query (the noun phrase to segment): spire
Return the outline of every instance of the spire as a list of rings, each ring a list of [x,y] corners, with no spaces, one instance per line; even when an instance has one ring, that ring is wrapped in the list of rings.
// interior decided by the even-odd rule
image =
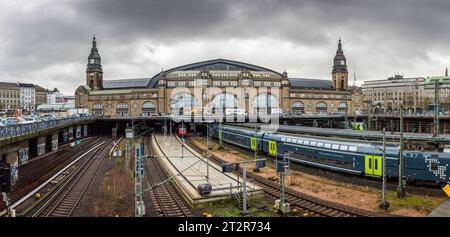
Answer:
[[[93,36],[92,47],[91,52],[95,52],[98,53],[98,51],[96,45],[96,38],[94,33]]]
[[[342,46],[341,39],[339,36],[338,44],[338,48],[336,52],[336,54],[343,54]]]

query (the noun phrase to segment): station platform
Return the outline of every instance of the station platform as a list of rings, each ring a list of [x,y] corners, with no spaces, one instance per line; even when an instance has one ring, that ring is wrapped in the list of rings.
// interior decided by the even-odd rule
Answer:
[[[450,217],[450,198],[449,198],[443,202],[427,216],[431,217]]]
[[[164,135],[155,134],[151,139],[151,143],[155,157],[160,159],[161,164],[170,176],[174,176],[175,184],[186,200],[193,206],[203,206],[208,203],[222,200],[231,199],[233,195],[242,192],[242,178],[233,173],[222,173],[222,167],[210,161],[209,164],[209,182],[212,186],[212,190],[210,194],[203,196],[198,192],[198,185],[208,183],[206,175],[207,173],[207,166],[206,159],[194,150],[186,145],[182,148],[182,145],[176,136],[171,136],[164,137]],[[249,181],[247,187],[248,196],[259,195],[263,194],[262,188]]]

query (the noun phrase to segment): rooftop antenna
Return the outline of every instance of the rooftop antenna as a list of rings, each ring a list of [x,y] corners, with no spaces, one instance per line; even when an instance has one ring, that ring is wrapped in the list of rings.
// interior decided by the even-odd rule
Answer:
[[[357,86],[356,85],[356,74],[354,70],[354,80],[353,87]]]
[[[445,76],[448,76],[448,66],[445,71]]]

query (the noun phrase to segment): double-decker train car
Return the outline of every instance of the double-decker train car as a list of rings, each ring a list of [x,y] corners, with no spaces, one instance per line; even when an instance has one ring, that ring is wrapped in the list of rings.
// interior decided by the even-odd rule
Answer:
[[[227,142],[249,150],[255,150],[277,158],[281,158],[285,157],[293,162],[335,171],[340,172],[358,175],[380,177],[382,174],[382,160],[383,154],[381,145],[372,144],[351,140],[315,137],[311,137],[299,135],[282,134],[273,132],[267,132],[235,127],[214,125],[213,128],[213,136]],[[448,167],[450,163],[450,150],[445,150],[441,152],[421,151],[403,150],[404,162],[404,173],[408,181],[429,181],[439,183],[450,183],[450,172]],[[399,148],[394,145],[387,145],[385,151],[386,163],[386,176],[391,177],[398,177]]]

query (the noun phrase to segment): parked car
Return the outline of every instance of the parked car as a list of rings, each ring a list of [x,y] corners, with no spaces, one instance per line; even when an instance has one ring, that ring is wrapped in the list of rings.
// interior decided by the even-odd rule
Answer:
[[[8,117],[4,119],[3,122],[6,126],[15,125],[19,124],[18,121],[18,119],[14,117]]]

